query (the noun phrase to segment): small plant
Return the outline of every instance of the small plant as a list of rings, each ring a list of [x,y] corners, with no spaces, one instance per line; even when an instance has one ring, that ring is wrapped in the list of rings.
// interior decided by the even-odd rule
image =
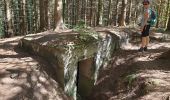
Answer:
[[[80,20],[79,24],[78,24],[72,29],[75,31],[79,32],[80,34],[80,39],[83,41],[93,40],[93,37],[95,39],[99,39],[98,33],[90,28],[91,27],[86,26],[85,22],[81,21]]]
[[[126,76],[125,80],[126,79],[128,82],[128,86],[130,86],[134,80],[135,80],[137,76],[134,74],[133,74]]]

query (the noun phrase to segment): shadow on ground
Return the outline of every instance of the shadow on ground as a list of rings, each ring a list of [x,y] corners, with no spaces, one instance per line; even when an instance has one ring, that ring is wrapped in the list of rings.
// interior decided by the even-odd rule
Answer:
[[[23,37],[13,37],[15,38],[4,39],[0,40],[0,99],[3,100],[69,100],[69,99],[63,91],[60,86],[55,80],[55,74],[54,70],[48,62],[36,56],[28,54],[16,47],[18,43],[18,40],[22,38]]]
[[[96,85],[95,86],[92,93],[89,97],[89,100],[169,100],[170,94],[170,48],[169,46],[170,44],[167,42],[156,43],[154,42],[150,44],[149,51],[142,53],[137,52],[136,46],[135,45],[127,48],[125,46],[125,48],[114,53],[114,55],[111,61],[112,62],[109,66],[105,66],[101,69],[99,78]]]

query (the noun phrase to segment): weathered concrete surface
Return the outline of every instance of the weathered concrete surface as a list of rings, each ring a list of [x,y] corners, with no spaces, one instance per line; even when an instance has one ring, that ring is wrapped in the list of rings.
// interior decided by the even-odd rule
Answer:
[[[67,94],[74,97],[77,90],[77,83],[80,90],[81,91],[86,88],[86,92],[85,97],[87,95],[90,89],[94,83],[95,79],[94,77],[96,72],[100,69],[100,67],[105,65],[109,60],[114,50],[118,49],[120,44],[119,43],[119,37],[113,33],[109,31],[98,31],[100,38],[96,39],[92,37],[88,37],[88,39],[83,41],[80,39],[81,35],[75,32],[71,32],[58,34],[54,32],[47,32],[36,34],[32,34],[25,37],[19,42],[19,46],[32,53],[37,54],[41,56],[51,63],[55,69],[57,75],[57,79],[60,84],[63,88]],[[79,80],[77,80],[77,69],[79,65]],[[100,61],[100,64],[96,63]],[[82,87],[85,86],[85,88],[80,88],[81,87]],[[89,61],[87,60],[85,59],[89,59]]]

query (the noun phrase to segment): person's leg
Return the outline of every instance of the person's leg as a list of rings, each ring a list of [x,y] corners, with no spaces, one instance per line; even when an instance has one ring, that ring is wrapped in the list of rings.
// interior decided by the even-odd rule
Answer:
[[[145,47],[147,43],[147,37],[142,37],[142,42],[141,47]]]
[[[148,26],[145,26],[143,31],[142,32],[141,38],[142,36],[141,42],[141,46],[139,50],[140,51],[147,51],[147,47],[149,43],[149,35],[150,25],[146,25]]]
[[[137,51],[142,52],[144,51],[144,49],[145,45],[146,47],[146,37],[142,37],[141,40],[141,46],[139,50]]]
[[[148,35],[146,38],[146,48],[148,45],[150,40]]]
[[[146,44],[144,48],[144,52],[145,51],[149,50],[147,49],[150,39],[149,38],[150,26],[151,25],[147,25],[146,30]]]

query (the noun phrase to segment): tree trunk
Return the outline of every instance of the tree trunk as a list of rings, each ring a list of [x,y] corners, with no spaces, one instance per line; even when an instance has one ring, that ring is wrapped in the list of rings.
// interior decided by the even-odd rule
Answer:
[[[81,11],[80,9],[81,15],[80,13],[81,17],[80,15],[81,19],[80,17],[81,21],[84,21],[85,23],[85,4],[84,0],[81,0]]]
[[[114,27],[115,26],[119,25],[118,24],[118,5],[119,7],[118,3],[119,5],[119,0],[116,0],[115,8],[115,12],[113,16]]]
[[[167,31],[170,31],[170,11],[169,13],[169,18],[167,27]]]
[[[48,0],[39,0],[40,6],[39,5],[40,15],[40,30],[44,30],[43,31],[48,29]]]
[[[6,32],[5,33],[5,29],[4,25],[5,27],[4,23],[6,19],[5,17],[6,17],[5,13],[6,13],[5,9],[6,9],[5,5],[6,7],[6,2],[5,4],[4,0],[1,0],[0,3],[1,4],[0,9],[0,38],[3,38]]]
[[[39,7],[40,15],[40,30],[44,30],[45,26],[45,24],[44,17],[45,19],[44,15],[45,17],[44,6],[44,0],[39,0],[39,5],[40,3]]]
[[[19,24],[20,22],[20,32],[22,35],[25,34],[26,30],[25,29],[25,20],[24,16],[25,18],[24,13],[24,7],[23,9],[24,5],[23,6],[24,2],[23,0],[22,0],[20,1],[19,2],[19,6],[20,12],[19,13],[20,19]]]
[[[140,14],[140,10],[138,9],[140,9],[139,4],[140,2],[137,0],[135,1],[136,5],[135,3],[136,7],[135,5],[135,11],[133,19],[134,23],[132,24],[136,24],[138,20],[138,18]]]
[[[97,6],[97,0],[94,1],[93,12],[93,26],[96,26],[97,18],[97,8],[96,10]]]
[[[131,18],[132,6],[132,0],[129,1],[130,5],[129,3],[129,9],[127,17],[127,23],[130,24],[131,22]]]
[[[122,0],[122,5],[120,18],[119,22],[119,26],[125,26],[126,25],[125,22],[126,14],[126,10],[127,0]]]
[[[48,0],[44,0],[44,15],[45,13],[44,17],[45,25],[45,29],[49,29],[49,25],[47,24],[49,24],[48,19]]]
[[[112,0],[109,0],[109,1],[108,14],[107,13],[108,17],[107,15],[108,22],[107,25],[110,25],[111,23],[111,19],[112,11],[111,10],[112,8],[111,3],[112,5]]]
[[[92,14],[93,10],[93,0],[91,0],[90,3],[90,26],[92,26],[93,22],[92,24],[93,12]]]
[[[162,0],[161,0],[157,8],[158,14],[156,27],[157,28],[159,27],[160,17],[161,19],[160,13],[161,15],[161,10]]]
[[[55,20],[54,18],[55,26],[56,27],[55,30],[56,32],[60,30],[61,29],[67,28],[64,26],[62,15],[62,0],[55,0],[55,5],[54,12],[54,16]]]
[[[84,9],[84,20],[86,26],[87,24],[87,12],[86,14],[87,10],[86,8],[87,6],[87,0],[81,0],[85,2],[83,4],[82,2]]]
[[[168,0],[166,11],[165,15],[166,13],[166,15],[165,19],[166,17],[165,24],[164,26],[167,27],[168,21],[168,16],[170,12],[169,9],[170,11],[170,5],[169,7],[170,3],[170,0]]]
[[[71,25],[74,26],[74,5],[73,7],[74,3],[74,0],[70,0],[71,4],[71,8],[70,6],[71,9],[69,9],[71,13],[70,17],[71,15]]]
[[[9,32],[8,27],[8,16],[7,15],[8,11],[7,8],[8,10],[7,5],[8,7],[6,0],[4,0],[4,15],[5,21],[4,22],[5,26],[4,27],[4,31],[5,37],[8,37],[9,33],[7,32]]]
[[[76,19],[76,23],[79,23],[80,19],[80,16],[81,12],[80,14],[81,10],[81,1],[79,0],[77,0],[77,4],[76,15],[77,13]]]
[[[35,23],[34,27],[34,31],[37,32],[38,30],[39,24],[38,19],[39,21],[38,12],[38,4],[36,0],[33,0],[33,2],[34,8],[33,6],[34,10],[34,25]]]
[[[103,11],[103,0],[98,0],[98,9],[97,20],[96,25],[102,25]]]
[[[76,25],[76,16],[75,13],[76,15],[75,10],[76,6],[75,5],[75,0],[72,0],[72,24],[73,26]]]
[[[63,0],[62,4],[63,2],[63,10],[62,14],[63,18],[63,23],[65,20],[64,19],[66,15],[65,13],[66,9],[66,0]]]

